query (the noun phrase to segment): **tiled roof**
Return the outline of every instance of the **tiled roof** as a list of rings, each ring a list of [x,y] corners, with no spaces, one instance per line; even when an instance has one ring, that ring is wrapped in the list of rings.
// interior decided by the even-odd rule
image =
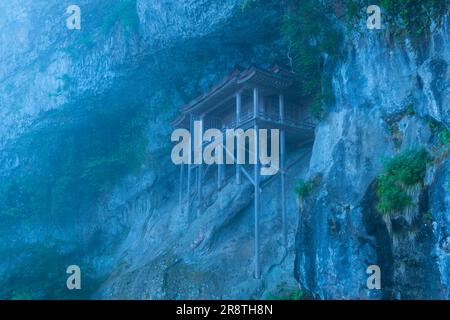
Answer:
[[[200,105],[209,99],[224,91],[228,87],[232,85],[236,86],[240,86],[253,79],[260,78],[270,79],[271,80],[278,83],[282,83],[286,85],[291,85],[295,78],[295,74],[276,65],[267,70],[254,66],[253,66],[242,71],[237,68],[233,69],[222,81],[203,94],[182,107],[180,116],[173,122],[174,126],[184,121],[186,114],[196,109]]]

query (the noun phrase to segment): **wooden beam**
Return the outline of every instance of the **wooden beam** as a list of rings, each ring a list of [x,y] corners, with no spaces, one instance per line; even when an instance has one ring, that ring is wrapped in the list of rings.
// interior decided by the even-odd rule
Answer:
[[[241,172],[245,175],[252,184],[253,186],[255,185],[254,181],[251,176],[243,166],[240,166],[240,168]],[[237,162],[237,160],[233,154],[226,148],[224,150],[231,156],[233,160]]]
[[[241,169],[244,174],[253,186],[255,186],[255,183],[253,179],[250,174],[246,171],[244,167],[241,167]]]

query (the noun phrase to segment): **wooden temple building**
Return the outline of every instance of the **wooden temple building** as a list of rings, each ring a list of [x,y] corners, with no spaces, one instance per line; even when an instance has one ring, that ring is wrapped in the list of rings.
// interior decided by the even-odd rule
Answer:
[[[315,125],[307,108],[302,102],[295,85],[296,79],[295,74],[276,66],[268,70],[254,67],[243,70],[235,69],[217,85],[207,92],[181,108],[179,116],[172,124],[177,128],[184,128],[193,132],[193,121],[202,121],[203,131],[212,128],[223,130],[240,128],[244,130],[249,128],[260,129],[279,129],[280,145],[280,170],[281,188],[280,192],[283,241],[287,247],[286,204],[285,178],[286,172],[286,140],[298,142],[312,140],[314,136],[314,129]],[[183,163],[180,167],[180,191],[179,198],[181,211],[186,215],[189,222],[202,213],[204,202],[202,192],[205,176],[205,164],[187,164],[187,171]],[[261,180],[260,173],[260,164],[257,160],[252,169],[236,163],[232,172],[237,184],[240,184],[243,176],[247,178],[254,186],[254,215],[255,227],[254,232],[255,254],[255,278],[259,279],[261,274],[259,256],[259,231]],[[217,164],[217,186],[220,191],[226,180],[226,164]],[[254,152],[258,154],[258,139],[255,139]]]

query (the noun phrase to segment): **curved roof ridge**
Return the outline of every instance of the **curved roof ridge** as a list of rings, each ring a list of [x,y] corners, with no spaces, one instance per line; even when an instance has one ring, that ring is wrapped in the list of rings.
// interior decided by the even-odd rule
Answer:
[[[271,68],[267,69],[262,68],[252,64],[251,66],[242,70],[239,66],[234,66],[232,70],[219,82],[204,93],[183,106],[179,110],[183,113],[174,122],[179,122],[185,120],[183,114],[195,109],[198,105],[203,103],[231,85],[241,85],[248,81],[264,78],[266,79],[271,78],[280,81],[284,81],[285,85],[289,85],[295,78],[296,74],[275,64]]]

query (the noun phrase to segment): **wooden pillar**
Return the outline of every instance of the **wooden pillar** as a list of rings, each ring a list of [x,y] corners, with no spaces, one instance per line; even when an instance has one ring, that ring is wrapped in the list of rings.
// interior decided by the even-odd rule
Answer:
[[[197,164],[196,171],[196,198],[194,204],[195,202],[195,213],[193,214],[193,218],[195,219],[199,216],[201,209],[200,211],[201,201],[201,194],[200,196],[201,190],[201,169],[199,164]]]
[[[236,127],[237,129],[240,125],[241,114],[242,104],[242,93],[240,92],[239,91],[236,95]],[[241,184],[241,169],[240,164],[237,163],[237,149],[236,151],[236,155],[235,159],[236,163],[236,182],[237,184]]]
[[[236,122],[237,126],[239,126],[241,117],[242,107],[242,93],[240,90],[236,95]]]
[[[286,206],[286,191],[285,182],[286,178],[285,155],[285,131],[286,130],[282,129],[280,135],[280,144],[281,144],[280,148],[281,158],[280,156],[281,166],[281,201],[282,217],[282,221],[283,243],[284,245],[287,249],[288,244],[287,237],[287,229]]]
[[[191,140],[189,144],[189,159],[187,177],[187,199],[186,212],[188,223],[192,222],[191,215],[190,205],[191,203],[191,190],[192,170],[192,162],[193,158],[192,153],[192,142],[193,122],[194,120],[192,114],[190,117],[190,124]]]
[[[204,115],[201,115],[199,121],[201,122],[200,127],[200,131],[197,133],[201,136],[197,139],[200,139],[200,153],[201,151],[200,163],[197,164],[197,212],[197,216],[200,216],[202,212],[203,205],[202,186],[203,164],[203,142],[202,144],[203,136],[203,123]]]
[[[284,104],[284,96],[280,94],[279,99],[279,115],[282,126],[280,134],[280,150],[281,184],[281,201],[282,221],[283,243],[286,249],[288,245],[287,236],[287,232],[286,209],[286,192],[285,187],[286,163],[285,136],[284,121],[285,117]]]
[[[259,232],[260,204],[260,169],[258,156],[259,154],[259,138],[258,131],[257,116],[259,105],[259,93],[257,88],[254,88],[253,94],[254,96],[253,104],[255,121],[254,126],[255,133],[254,144],[254,155],[255,159],[254,172],[254,211],[254,224],[255,222],[254,231],[255,253],[255,278],[259,280],[261,276],[260,263],[260,245]]]
[[[226,177],[226,168],[222,163],[221,167],[222,165],[221,176],[222,186],[224,185]]]
[[[180,214],[182,215],[184,211],[183,208],[183,196],[184,172],[184,164],[183,162],[180,166],[180,171],[179,188],[179,198]]]
[[[219,191],[222,187],[222,175],[223,165],[221,164],[217,164],[217,186]]]
[[[255,205],[254,220],[255,225],[254,227],[255,255],[255,278],[259,280],[261,276],[260,265],[260,248],[259,229],[260,207],[260,168],[258,159],[259,143],[259,138],[257,133],[255,134],[254,157],[255,157],[254,174],[254,183],[255,181],[254,190],[255,195],[254,198],[254,207]],[[256,123],[254,127],[256,133],[258,132],[258,126]]]
[[[253,109],[254,117],[255,119],[258,115],[259,103],[259,90],[258,88],[254,88],[253,91]]]
[[[285,112],[284,99],[284,95],[280,94],[279,97],[279,117],[281,122],[284,122],[285,116]]]
[[[222,164],[218,164],[218,185],[219,189],[223,187],[225,180],[226,166],[225,168],[226,159],[227,155],[225,154],[223,158],[223,162]],[[225,134],[227,129],[226,125],[223,122],[222,127],[222,132]],[[222,142],[223,150],[225,150],[225,135],[222,138]]]

